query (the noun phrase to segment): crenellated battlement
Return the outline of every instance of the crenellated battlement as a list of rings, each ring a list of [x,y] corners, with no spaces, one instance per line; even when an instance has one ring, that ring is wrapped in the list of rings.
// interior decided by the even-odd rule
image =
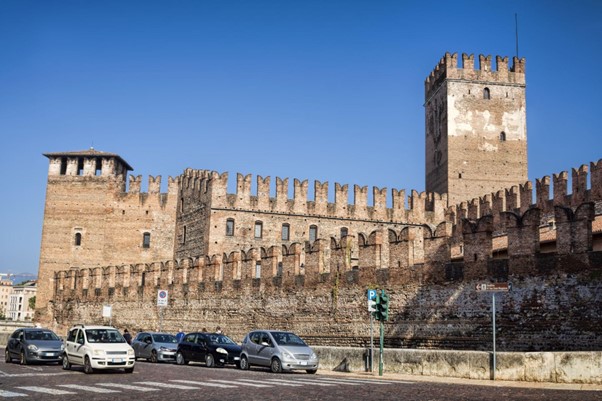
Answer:
[[[334,202],[329,202],[330,191],[329,182],[314,181],[313,199],[308,197],[309,180],[293,179],[293,197],[289,199],[289,178],[276,178],[275,197],[270,197],[272,181],[270,177],[256,176],[256,191],[251,193],[253,175],[237,173],[236,192],[232,194],[228,193],[228,173],[219,174],[213,171],[186,169],[180,178],[183,197],[211,203],[212,208],[274,213],[319,216],[332,218],[421,223],[425,221],[435,224],[444,220],[444,213],[447,203],[447,196],[422,192],[412,191],[406,207],[404,190],[392,189],[388,199],[387,188],[372,187],[372,203],[368,201],[368,186],[353,185],[353,202],[349,203],[349,184],[334,183]],[[393,207],[386,207],[389,201]]]
[[[475,64],[474,55],[462,54],[462,65],[458,66],[458,60],[457,53],[450,54],[448,51],[440,60],[438,64],[425,80],[425,98],[427,101],[445,80],[463,80],[487,83],[488,82],[499,84],[525,85],[525,72],[526,62],[525,58],[513,57],[513,64],[509,69],[508,62],[508,57],[496,56],[496,63],[495,70],[492,66],[492,56],[479,55],[479,68],[475,70]]]
[[[542,210],[543,216],[554,215],[554,208],[559,205],[574,209],[583,203],[587,202],[602,203],[602,158],[596,162],[590,162],[590,168],[584,164],[577,168],[572,168],[571,193],[568,192],[568,185],[569,175],[568,171],[564,171],[540,178],[535,180],[535,193],[533,193],[533,185],[531,181],[503,190],[451,206],[447,209],[447,214],[459,218],[463,217],[477,219],[486,215],[504,212],[516,212],[525,213],[528,209],[536,207]],[[591,185],[588,189],[588,179]]]

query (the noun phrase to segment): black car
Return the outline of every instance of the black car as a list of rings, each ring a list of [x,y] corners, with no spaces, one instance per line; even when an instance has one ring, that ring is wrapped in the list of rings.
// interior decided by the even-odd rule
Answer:
[[[238,368],[240,360],[241,347],[228,337],[222,334],[197,332],[186,334],[178,345],[176,356],[176,364],[183,365],[192,361],[197,362],[205,362],[207,367],[222,366],[226,364],[235,364]]]
[[[47,329],[37,328],[21,328],[14,331],[8,340],[5,351],[5,360],[8,364],[14,359],[19,359],[19,362],[23,365],[34,362],[44,363],[51,362],[57,363],[62,361],[63,341],[52,331]]]

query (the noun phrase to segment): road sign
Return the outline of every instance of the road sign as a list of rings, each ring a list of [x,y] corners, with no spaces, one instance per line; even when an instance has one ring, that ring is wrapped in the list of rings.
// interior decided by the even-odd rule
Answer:
[[[369,289],[368,288],[367,293],[368,300],[375,300],[377,295],[377,291],[374,289]]]
[[[103,305],[102,313],[102,317],[111,318],[112,316],[112,306],[110,305]]]
[[[372,300],[368,300],[368,312],[376,312],[376,301]]]
[[[158,290],[157,301],[157,306],[167,306],[168,304],[168,291],[164,290]]]
[[[480,283],[476,284],[476,291],[493,292],[507,292],[511,290],[512,288],[512,284],[508,282],[502,282],[498,283]]]

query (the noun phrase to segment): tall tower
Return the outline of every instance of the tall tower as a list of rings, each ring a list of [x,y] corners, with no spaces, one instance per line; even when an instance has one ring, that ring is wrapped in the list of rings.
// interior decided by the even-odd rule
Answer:
[[[426,190],[430,192],[447,193],[449,206],[528,181],[525,81],[525,59],[513,58],[513,65],[509,70],[507,57],[496,56],[496,70],[491,69],[491,56],[479,55],[479,70],[474,69],[474,55],[462,55],[462,67],[457,66],[457,54],[446,53],[437,66],[425,81],[426,153]]]

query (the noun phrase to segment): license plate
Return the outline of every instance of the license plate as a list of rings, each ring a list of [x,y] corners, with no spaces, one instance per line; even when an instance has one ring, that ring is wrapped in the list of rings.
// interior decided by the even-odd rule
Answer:
[[[52,352],[47,352],[43,355],[50,357],[56,356],[56,354]]]
[[[116,363],[120,363],[124,360],[120,358],[115,358],[111,360],[113,361],[111,362]]]
[[[235,362],[236,361],[240,360],[240,357],[234,357]]]
[[[300,361],[300,365],[307,365],[307,362],[305,361]]]

